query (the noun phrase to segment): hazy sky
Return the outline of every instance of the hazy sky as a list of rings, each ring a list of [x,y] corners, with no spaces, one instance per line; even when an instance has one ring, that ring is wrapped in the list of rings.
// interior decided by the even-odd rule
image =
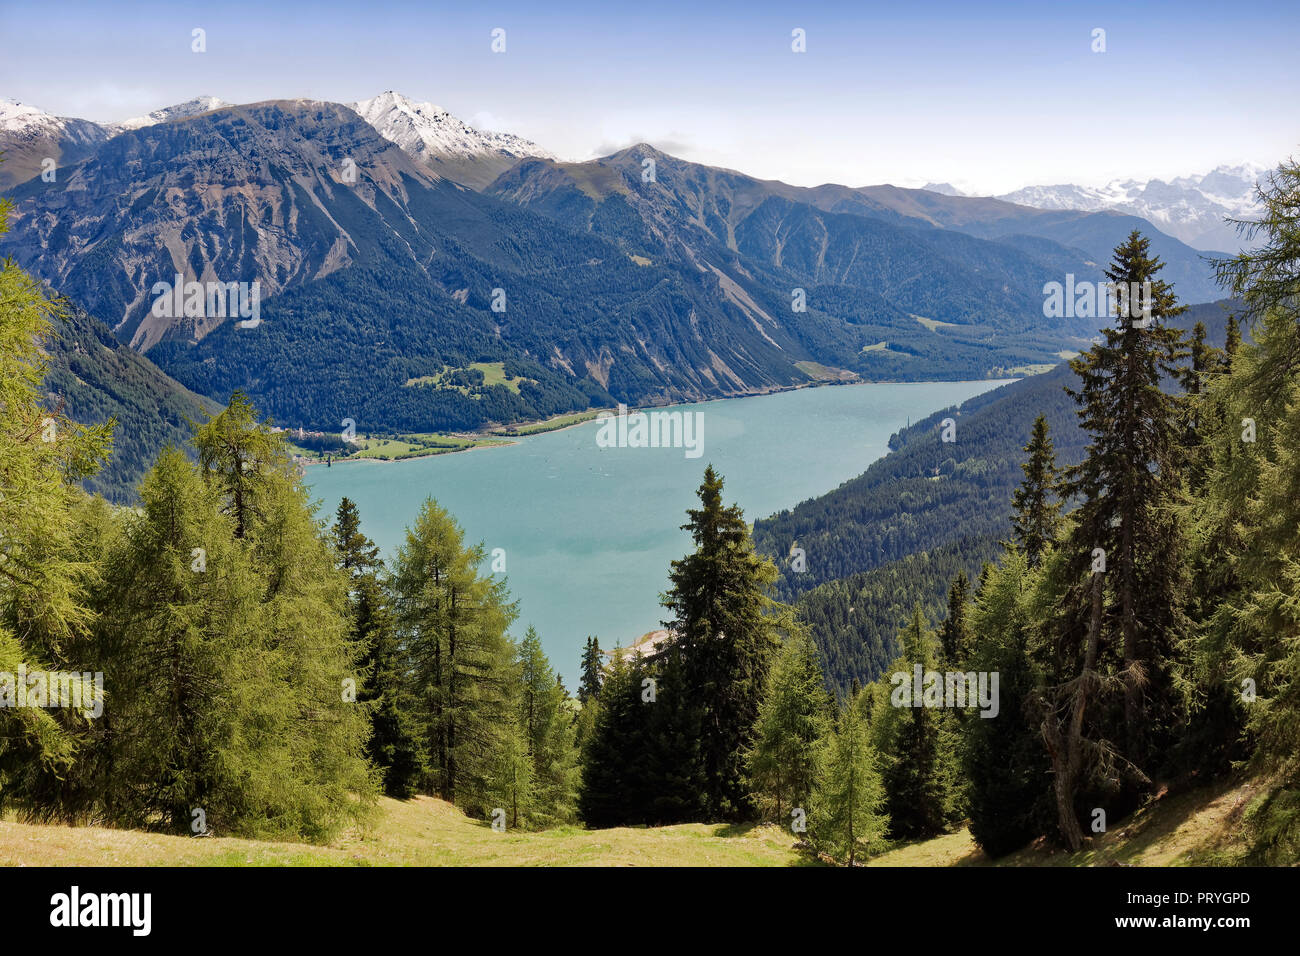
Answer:
[[[1300,150],[1300,2],[1269,2],[962,2],[744,3],[533,0],[527,3],[347,2],[100,3],[0,1],[0,94],[55,113],[102,121],[122,119],[203,94],[240,102],[291,96],[350,102],[389,89],[442,106],[470,123],[529,137],[566,159],[587,159],[644,139],[685,158],[805,185],[821,183],[920,185],[934,179],[986,195],[1033,183],[1101,183],[1115,177],[1170,177],[1243,161],[1273,163]],[[191,52],[192,29],[206,30],[206,53]],[[506,52],[491,52],[492,29],[506,30]],[[795,27],[806,31],[806,53],[790,50]],[[1106,52],[1092,52],[1094,28],[1105,29]]]

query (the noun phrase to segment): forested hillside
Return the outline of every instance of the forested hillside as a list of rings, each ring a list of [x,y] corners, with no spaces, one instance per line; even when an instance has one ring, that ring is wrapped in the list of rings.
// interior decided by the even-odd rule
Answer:
[[[755,523],[754,536],[757,549],[777,560],[781,570],[780,593],[789,598],[826,583],[962,539],[972,540],[1004,537],[1009,528],[1011,494],[1021,477],[1020,462],[1035,416],[1046,416],[1062,461],[1077,461],[1086,441],[1077,426],[1073,404],[1062,389],[1073,375],[1065,364],[1049,372],[1019,380],[973,398],[957,408],[940,410],[891,437],[891,452],[859,476],[827,494]],[[793,546],[804,550],[807,570],[797,572],[789,558]],[[952,441],[944,441],[943,421],[953,420]]]
[[[844,692],[854,680],[873,681],[898,652],[897,634],[918,602],[932,623],[941,619],[950,585],[960,570],[975,581],[984,562],[992,559],[1011,532],[1012,493],[1023,478],[1020,464],[1037,415],[1045,417],[1060,465],[1074,464],[1083,454],[1087,438],[1078,423],[1075,405],[1064,389],[1075,377],[1067,363],[1049,372],[1014,382],[969,400],[957,408],[938,411],[891,437],[891,452],[861,475],[827,494],[755,523],[754,536],[757,548],[774,559],[781,572],[779,593],[796,603],[815,636],[832,686]],[[1224,301],[1193,306],[1169,321],[1190,333],[1199,322],[1205,327],[1207,344],[1223,346],[1231,310],[1241,304]],[[953,419],[955,441],[943,442],[943,421]],[[790,559],[795,546],[804,552],[800,562]]]
[[[45,345],[51,367],[45,379],[46,399],[50,408],[61,407],[70,419],[83,424],[101,424],[114,419],[113,451],[101,471],[85,479],[85,487],[118,504],[135,502],[138,483],[166,444],[184,448],[191,434],[191,423],[202,421],[217,405],[185,389],[143,356],[121,343],[105,325],[74,306],[67,308],[54,322],[53,333]]]

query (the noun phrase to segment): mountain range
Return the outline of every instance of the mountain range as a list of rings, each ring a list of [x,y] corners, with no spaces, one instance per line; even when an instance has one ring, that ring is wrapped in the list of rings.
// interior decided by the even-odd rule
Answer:
[[[1071,184],[1027,187],[998,197],[1010,202],[1051,210],[1113,210],[1144,218],[1166,233],[1198,249],[1210,251],[1226,250],[1234,253],[1242,248],[1243,239],[1227,219],[1242,220],[1255,218],[1261,210],[1255,192],[1256,184],[1272,171],[1269,167],[1248,163],[1233,166],[1220,166],[1205,174],[1178,177],[1171,180],[1115,180],[1102,187],[1090,187]]]
[[[9,103],[0,110],[0,136],[14,209],[3,249],[193,392],[223,402],[238,387],[284,424],[335,429],[348,416],[361,427],[415,430],[468,429],[623,401],[640,405],[755,393],[823,381],[982,378],[1051,365],[1092,338],[1101,319],[1043,317],[1043,285],[1066,277],[1098,281],[1112,249],[1135,227],[1149,236],[1184,302],[1216,298],[1209,267],[1195,250],[1139,217],[1110,210],[1060,210],[897,187],[796,186],[684,161],[643,143],[591,162],[565,163],[519,137],[479,131],[437,108],[389,92],[351,105],[292,99],[234,106],[207,96],[111,126],[55,117]],[[257,323],[205,308],[166,315],[157,287],[179,276],[183,282],[257,284],[261,304]],[[451,384],[447,373],[499,361],[516,387]],[[39,175],[45,157],[55,159],[53,183]]]

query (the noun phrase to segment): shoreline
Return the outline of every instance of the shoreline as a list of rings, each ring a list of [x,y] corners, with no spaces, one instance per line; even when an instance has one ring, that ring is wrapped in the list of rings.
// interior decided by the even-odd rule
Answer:
[[[471,439],[474,443],[462,448],[431,450],[426,454],[414,454],[398,458],[383,458],[363,456],[349,456],[328,462],[323,459],[301,459],[301,464],[306,467],[367,461],[382,464],[394,464],[451,454],[458,454],[496,447],[504,447],[516,444],[522,439],[571,429],[597,421],[602,412],[616,412],[616,408],[595,409],[590,417],[550,428],[541,428],[526,434],[505,434],[489,432],[453,433],[457,437]],[[727,396],[704,398],[661,405],[638,406],[636,411],[660,410],[748,398],[753,398],[823,387],[850,387],[864,385],[971,384],[979,382],[991,382],[993,389],[1030,376],[1016,376],[1007,378],[923,380],[917,381],[816,381]],[[549,419],[517,423],[513,428],[529,428],[579,413],[567,412]],[[480,441],[494,438],[498,441]]]

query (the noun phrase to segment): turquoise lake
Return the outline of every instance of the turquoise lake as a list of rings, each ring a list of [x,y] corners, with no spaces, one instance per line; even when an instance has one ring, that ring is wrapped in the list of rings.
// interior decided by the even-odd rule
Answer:
[[[424,498],[432,496],[456,517],[469,541],[504,550],[509,587],[521,613],[511,632],[518,638],[529,624],[536,626],[549,658],[573,690],[584,637],[596,634],[603,648],[626,643],[661,625],[659,594],[666,587],[670,561],[687,553],[691,539],[680,528],[709,462],[725,477],[724,501],[739,504],[750,522],[836,488],[886,453],[889,436],[907,423],[996,387],[1003,382],[870,384],[816,388],[675,407],[671,410],[703,413],[703,456],[689,459],[682,448],[597,447],[598,422],[519,439],[513,444],[393,463],[359,461],[307,468],[306,480],[330,521],[341,497],[350,497],[359,507],[363,529],[391,559]]]

